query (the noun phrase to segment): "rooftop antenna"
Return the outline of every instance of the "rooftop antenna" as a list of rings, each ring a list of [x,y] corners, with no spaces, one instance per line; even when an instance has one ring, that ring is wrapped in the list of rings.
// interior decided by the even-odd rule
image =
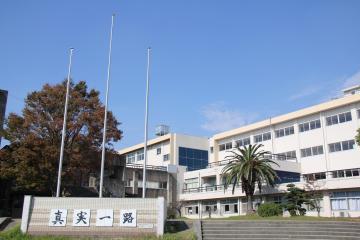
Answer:
[[[64,113],[63,124],[62,133],[61,144],[60,155],[58,172],[57,187],[56,193],[56,197],[60,197],[61,179],[62,170],[63,160],[64,144],[66,132],[67,111],[67,110],[69,98],[70,78],[71,74],[72,58],[74,48],[70,48],[69,60],[68,73],[67,78],[66,95]]]
[[[113,14],[112,17],[111,22],[110,41],[109,45],[110,45],[109,49],[108,60],[107,76],[106,89],[106,99],[105,104],[104,123],[103,135],[102,150],[101,169],[100,178],[99,197],[100,198],[102,198],[103,188],[103,183],[104,167],[105,157],[105,153],[106,147],[105,149],[106,139],[107,121],[108,101],[109,85],[110,75],[111,63],[112,43],[113,32],[114,20],[115,14]]]

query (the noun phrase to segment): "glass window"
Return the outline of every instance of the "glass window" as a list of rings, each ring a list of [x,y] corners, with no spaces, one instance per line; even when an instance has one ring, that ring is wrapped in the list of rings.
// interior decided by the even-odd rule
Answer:
[[[346,112],[345,115],[345,120],[347,121],[351,121],[352,119],[352,117],[351,112]]]
[[[213,153],[213,147],[210,147],[210,153]]]
[[[258,135],[255,135],[254,137],[254,141],[255,143],[262,142],[262,134]]]
[[[225,145],[225,149],[227,150],[232,148],[232,142],[227,143]]]
[[[332,125],[331,117],[326,117],[326,121],[327,125],[328,126]]]
[[[161,148],[157,148],[156,153],[157,151],[157,155],[160,155],[161,153]]]
[[[360,109],[358,109],[357,112],[358,117],[360,120]]]
[[[332,124],[338,124],[338,115],[336,115],[334,116],[331,117]]]
[[[219,144],[219,151],[224,151],[225,149],[225,144],[221,144],[220,146]]]
[[[269,131],[268,133],[264,133],[263,136],[263,141],[270,140],[271,138],[271,134]]]
[[[346,113],[341,113],[343,114],[339,114],[339,122],[342,123],[346,121],[345,114]]]
[[[169,159],[169,154],[165,154],[164,156],[163,154],[163,159],[164,161],[168,161]]]
[[[309,128],[309,123],[307,122],[308,123],[304,123],[304,131],[309,131],[310,127]]]
[[[353,169],[352,172],[352,176],[359,176],[359,169]]]
[[[246,146],[244,145],[249,145],[250,143],[250,137],[243,139],[243,145]]]

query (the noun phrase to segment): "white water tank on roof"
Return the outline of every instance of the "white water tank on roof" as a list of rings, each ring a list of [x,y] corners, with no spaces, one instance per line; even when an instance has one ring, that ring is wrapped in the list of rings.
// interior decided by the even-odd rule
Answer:
[[[166,125],[158,125],[155,130],[155,131],[156,136],[163,136],[169,133],[170,131],[170,127]]]

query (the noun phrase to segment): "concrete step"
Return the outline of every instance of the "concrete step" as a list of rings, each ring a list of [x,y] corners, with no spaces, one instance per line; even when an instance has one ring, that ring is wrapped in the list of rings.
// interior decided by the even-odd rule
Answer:
[[[338,240],[343,239],[352,240],[356,240],[360,239],[360,236],[337,236],[324,234],[322,235],[316,235],[306,234],[300,235],[278,234],[245,234],[237,235],[231,234],[227,235],[221,234],[206,234],[202,236],[204,240],[217,239],[227,240],[234,239],[254,239],[258,238],[265,239],[336,239]]]
[[[331,235],[338,236],[336,235],[345,236],[359,236],[360,238],[360,232],[355,230],[356,231],[339,231],[319,230],[311,230],[307,231],[301,230],[294,230],[288,231],[284,230],[276,231],[268,231],[267,229],[264,229],[260,230],[240,230],[242,231],[236,230],[230,230],[226,231],[212,230],[204,231],[204,235],[211,234],[221,234],[225,235],[234,234],[280,234],[299,235],[303,235],[304,233],[312,235]]]
[[[332,231],[330,232],[335,231],[339,232],[344,231],[344,232],[349,231],[357,232],[360,233],[360,227],[344,227],[340,226],[328,227],[321,226],[317,227],[311,226],[293,226],[289,227],[283,226],[279,227],[273,226],[269,226],[265,227],[261,226],[249,226],[245,227],[241,226],[231,227],[225,227],[217,226],[211,227],[205,226],[201,229],[208,231],[225,231],[223,232],[232,231],[248,231],[246,230],[255,231],[260,231],[266,229],[266,231]]]
[[[306,221],[233,221],[229,220],[221,221],[207,220],[209,221],[202,221],[202,232],[204,240],[212,240],[219,239],[224,240],[247,239],[251,240],[253,239],[257,240],[268,239],[277,239],[281,240],[285,239],[320,240],[331,240],[335,239],[340,240],[342,239],[347,240],[360,240],[360,222],[319,221],[314,221],[310,222]]]

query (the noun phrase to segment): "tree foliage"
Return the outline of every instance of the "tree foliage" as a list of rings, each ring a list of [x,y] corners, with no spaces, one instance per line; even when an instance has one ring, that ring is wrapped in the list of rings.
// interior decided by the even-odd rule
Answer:
[[[304,189],[301,189],[297,187],[293,184],[288,184],[287,187],[287,191],[285,195],[285,201],[284,208],[289,212],[291,216],[301,215],[301,216],[306,214],[306,209],[302,206],[305,204],[309,204],[310,200],[309,196]]]
[[[54,193],[56,185],[63,119],[66,88],[66,80],[60,84],[53,85],[45,84],[41,90],[29,93],[25,100],[25,105],[21,114],[10,113],[5,122],[5,127],[2,134],[11,144],[0,152],[0,178],[10,178],[15,181],[17,188],[44,191],[50,191]],[[98,171],[100,164],[104,113],[105,109],[99,98],[99,92],[93,89],[89,90],[84,80],[76,84],[71,81],[66,128],[62,185],[81,185],[88,181],[89,173]],[[111,157],[113,152],[111,142],[115,142],[121,139],[123,133],[118,128],[120,124],[111,112],[108,112],[107,133],[107,157]]]
[[[267,186],[274,186],[277,178],[277,175],[271,164],[278,165],[275,162],[265,157],[271,153],[260,149],[264,146],[260,144],[251,145],[251,144],[243,147],[239,147],[234,151],[228,151],[232,154],[225,158],[230,162],[222,169],[222,174],[225,178],[225,189],[232,184],[232,192],[234,193],[235,188],[237,184],[241,184],[242,191],[246,194],[248,201],[248,213],[253,212],[253,206],[252,202],[256,186],[261,194],[263,182],[265,182]]]
[[[357,131],[357,135],[355,137],[356,142],[360,147],[360,127]]]

